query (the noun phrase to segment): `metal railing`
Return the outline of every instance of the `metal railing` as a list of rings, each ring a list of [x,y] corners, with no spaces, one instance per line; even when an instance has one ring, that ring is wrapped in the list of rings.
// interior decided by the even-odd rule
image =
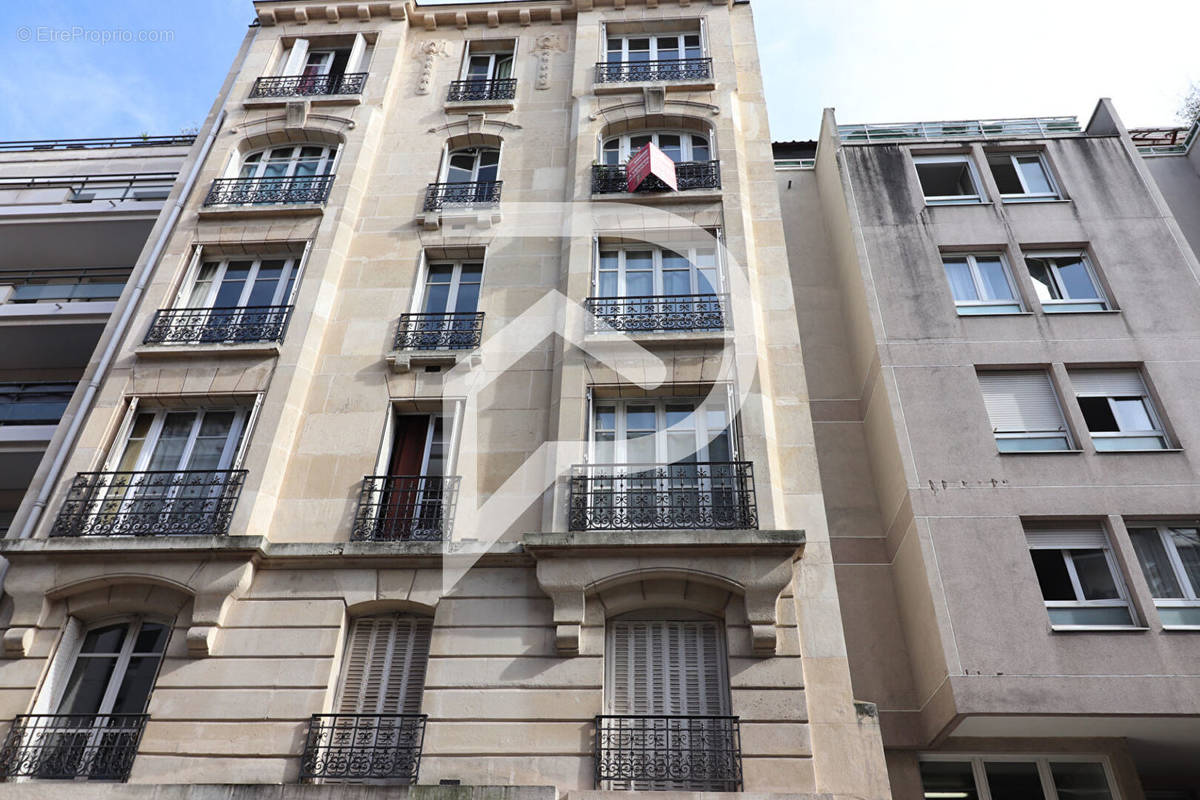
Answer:
[[[595,718],[594,778],[597,789],[625,790],[740,791],[743,781],[739,718],[734,716],[630,715],[600,715]]]
[[[177,177],[176,172],[155,172],[151,173],[124,173],[81,175],[56,175],[0,177],[0,191],[12,191],[63,188],[71,191],[64,201],[78,203],[86,203],[98,200],[166,200]]]
[[[838,134],[843,144],[860,144],[969,138],[991,139],[1005,137],[1039,138],[1078,134],[1081,130],[1078,120],[1073,116],[1003,119],[873,124],[838,125]]]
[[[442,541],[451,528],[460,479],[458,476],[365,476],[363,482],[351,536],[354,541]]]
[[[447,102],[510,100],[515,98],[517,79],[513,78],[504,79],[480,79],[451,81],[447,97]]]
[[[448,207],[471,207],[494,206],[500,202],[501,197],[502,181],[489,181],[485,182],[432,183],[428,185],[424,205],[424,211],[436,211]]]
[[[1137,147],[1139,153],[1144,156],[1165,155],[1184,155],[1188,153],[1194,143],[1200,135],[1200,121],[1197,121],[1190,129],[1182,143],[1166,145],[1141,145]]]
[[[124,781],[128,779],[148,717],[147,714],[37,714],[16,716],[0,751],[0,770],[5,778],[31,778],[69,780],[84,778],[93,780]]]
[[[415,784],[418,778],[427,714],[314,714],[310,720],[301,767],[301,780],[310,781],[387,781],[402,784]]]
[[[0,285],[14,286],[14,291],[6,301],[11,304],[57,303],[111,301],[118,299],[131,272],[129,268],[80,267],[53,269],[0,269]]]
[[[638,296],[613,298],[589,297],[584,303],[593,316],[593,331],[613,330],[631,332],[710,331],[724,330],[725,325],[725,311],[728,301],[728,295],[697,294],[666,296]]]
[[[645,61],[609,62],[598,62],[595,66],[595,83],[616,83],[654,81],[700,80],[711,80],[713,75],[711,57]]]
[[[816,163],[816,158],[780,159],[776,158],[774,162],[775,169],[780,170],[808,170],[815,169]]]
[[[87,138],[71,139],[30,140],[0,142],[0,152],[4,151],[89,149],[150,146],[171,146],[175,145],[188,146],[194,143],[196,136],[191,134],[177,135]]]
[[[61,419],[76,387],[74,382],[28,382],[24,383],[0,383],[0,426],[13,425],[56,425]]]
[[[257,78],[249,95],[250,99],[265,98],[360,94],[363,90],[368,73],[348,73],[341,74],[282,76],[261,77]]]
[[[393,344],[393,350],[444,350],[473,349],[480,346],[484,312],[453,312],[449,313],[411,313],[401,314]]]
[[[190,343],[231,343],[282,342],[294,306],[287,305],[249,307],[162,309],[157,311],[144,339],[145,344]]]
[[[331,174],[306,176],[215,179],[204,201],[204,205],[291,204],[297,203],[310,204],[324,203],[328,198],[335,176]]]
[[[721,189],[720,161],[713,160],[700,162],[677,162],[675,166],[678,191],[694,189]],[[592,194],[627,193],[626,165],[593,165],[592,186]],[[670,187],[652,174],[646,178],[638,188],[636,192],[669,191]]]
[[[756,529],[758,524],[752,462],[684,462],[675,464],[592,464],[574,466],[569,481],[568,527],[571,531],[604,530],[735,529]]]
[[[187,470],[181,471],[105,472],[86,472],[76,474],[50,533],[54,537],[116,536],[225,535],[246,476],[246,470]]]

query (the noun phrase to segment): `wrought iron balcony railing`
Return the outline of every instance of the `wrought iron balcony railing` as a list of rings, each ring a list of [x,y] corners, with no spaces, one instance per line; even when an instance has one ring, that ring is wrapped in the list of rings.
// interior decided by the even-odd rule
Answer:
[[[447,98],[447,102],[482,101],[510,100],[515,98],[517,78],[484,80],[480,79],[453,81],[450,85]]]
[[[456,312],[452,313],[415,313],[401,314],[393,344],[393,350],[445,350],[474,349],[480,345],[484,312]]]
[[[675,464],[603,464],[574,466],[569,481],[569,507],[568,522],[570,530],[751,529],[758,527],[752,462],[684,462]]]
[[[423,209],[428,212],[440,210],[446,207],[472,207],[495,206],[501,201],[502,180],[481,182],[434,183],[428,185]]]
[[[66,780],[83,779],[111,781],[127,781],[148,718],[147,714],[62,714],[48,715],[18,715],[14,720],[0,752],[0,770],[5,778],[32,778]]]
[[[619,83],[652,81],[711,80],[713,75],[711,57],[646,61],[612,62],[598,62],[595,67],[595,83]]]
[[[282,342],[293,308],[289,306],[171,309],[161,309],[157,311],[144,340],[145,344],[188,343],[231,343]]]
[[[311,716],[301,768],[301,780],[391,781],[400,784],[415,784],[418,776],[427,714],[332,714]]]
[[[328,198],[335,176],[331,174],[306,176],[215,179],[205,199],[204,205],[297,204],[307,204],[324,203]]]
[[[358,541],[441,541],[450,530],[460,480],[459,476],[365,476],[362,486],[351,539]]]
[[[739,718],[731,716],[681,716],[603,715],[595,717],[595,742],[594,765],[595,782],[598,789],[626,790],[740,791],[743,783]]]
[[[619,297],[615,298],[589,297],[585,305],[593,315],[594,331],[612,330],[630,332],[662,332],[719,331],[724,329],[728,295],[697,294],[692,295]]]
[[[249,97],[253,99],[262,98],[355,94],[362,93],[368,73],[339,74],[260,77],[256,80]]]
[[[706,162],[679,162],[675,163],[677,184],[680,191],[695,189],[721,189],[720,161],[708,161]],[[593,165],[592,186],[592,194],[627,193],[626,165]],[[638,187],[637,192],[653,192],[670,191],[669,187],[655,176],[651,175]]]
[[[225,535],[246,476],[246,470],[192,470],[188,471],[96,472],[79,473],[74,478],[65,501],[52,527],[50,535],[63,537],[102,536]]]

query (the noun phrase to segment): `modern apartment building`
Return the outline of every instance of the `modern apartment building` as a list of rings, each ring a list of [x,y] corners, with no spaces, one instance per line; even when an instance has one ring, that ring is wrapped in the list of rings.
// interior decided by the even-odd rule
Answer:
[[[1106,99],[1086,124],[1064,118],[841,126],[826,110],[819,142],[780,144],[778,178],[823,491],[855,697],[877,704],[894,798],[1195,799],[1200,782],[1200,521],[1195,388],[1198,384],[1200,189],[1192,140],[1139,147]]]
[[[109,139],[0,142],[0,532],[6,532],[82,376],[103,330],[160,214],[193,138],[187,135]]]
[[[78,430],[41,474],[1,547],[7,560],[0,715],[13,721],[0,754],[0,797],[226,797],[235,783],[238,797],[391,796],[401,793],[543,798],[601,790],[739,791],[760,797],[881,798],[890,793],[876,708],[856,701],[852,686],[749,4],[735,0],[536,0],[474,4],[256,2],[257,18],[182,171],[177,207],[121,322],[107,327]],[[626,161],[654,153],[648,177]]]

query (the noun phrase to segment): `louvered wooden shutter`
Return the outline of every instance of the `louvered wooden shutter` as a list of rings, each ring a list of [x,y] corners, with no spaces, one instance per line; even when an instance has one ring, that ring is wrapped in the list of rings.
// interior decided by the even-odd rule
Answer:
[[[1070,380],[1076,392],[1080,394],[1102,395],[1111,397],[1128,396],[1143,396],[1147,393],[1139,371],[1131,369],[1121,370],[1082,370],[1070,372]]]
[[[1045,371],[1038,371],[982,373],[978,376],[987,412],[994,431],[1004,433],[1058,431],[1067,429],[1055,392]]]
[[[691,715],[722,715],[728,713],[724,644],[721,624],[714,621],[629,621],[611,622],[609,651],[610,709],[613,714]]]
[[[338,713],[392,714],[420,712],[433,623],[429,619],[400,615],[360,617],[353,622],[347,653]]]

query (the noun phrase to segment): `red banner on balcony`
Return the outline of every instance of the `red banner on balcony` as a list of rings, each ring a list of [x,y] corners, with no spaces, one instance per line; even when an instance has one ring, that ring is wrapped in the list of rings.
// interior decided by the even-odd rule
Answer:
[[[656,146],[652,143],[647,143],[644,147],[632,154],[626,166],[627,186],[627,191],[631,193],[636,191],[649,176],[653,175],[674,191],[678,191],[678,186],[674,161]]]

